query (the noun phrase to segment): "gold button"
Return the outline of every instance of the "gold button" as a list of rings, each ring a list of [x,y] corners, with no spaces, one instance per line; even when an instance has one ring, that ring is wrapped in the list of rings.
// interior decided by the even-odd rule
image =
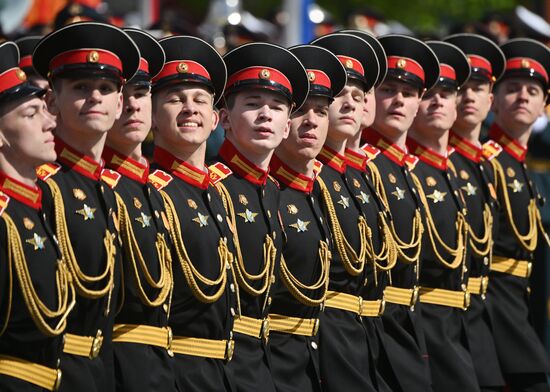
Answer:
[[[316,77],[315,73],[311,71],[307,71],[309,72],[307,73],[309,81],[311,82],[315,81]]]
[[[56,369],[56,379],[54,384],[53,391],[58,391],[61,384],[62,374],[62,370],[60,369]]]
[[[269,323],[269,319],[266,318],[262,320],[261,333],[261,335],[265,342],[267,343],[267,342],[269,338],[270,327]]]
[[[524,68],[529,68],[531,64],[530,65],[530,61],[526,59],[522,59],[521,62],[521,67]]]
[[[348,68],[353,68],[353,63],[352,61],[348,59],[347,61],[346,59],[345,66]]]
[[[269,79],[270,77],[270,71],[266,69],[262,69],[259,73],[259,77],[262,79]]]
[[[92,51],[88,53],[87,57],[87,61],[91,63],[97,63],[99,60],[99,53],[96,51]]]
[[[178,73],[187,73],[188,71],[188,65],[184,62],[182,62],[177,65],[176,69]]]
[[[404,59],[399,59],[396,64],[398,68],[402,69],[406,67],[407,63],[408,62]]]
[[[97,332],[96,336],[93,338],[91,350],[90,354],[90,358],[93,359],[97,357],[99,355],[101,348],[103,340],[102,331],[99,329]]]
[[[17,69],[15,72],[17,78],[22,81],[26,81],[27,79],[26,73],[22,70],[21,69]]]

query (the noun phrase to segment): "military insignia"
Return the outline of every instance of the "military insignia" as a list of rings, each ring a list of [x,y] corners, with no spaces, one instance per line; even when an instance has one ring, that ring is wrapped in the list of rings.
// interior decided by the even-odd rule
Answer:
[[[526,59],[522,59],[521,62],[521,67],[524,68],[529,68],[531,65],[530,61]]]
[[[353,185],[357,188],[360,188],[361,187],[360,182],[356,179],[354,177],[353,181]]]
[[[513,168],[509,167],[506,169],[506,173],[509,177],[513,177],[515,176],[515,172]]]
[[[396,64],[398,68],[403,69],[406,67],[407,63],[408,62],[404,59],[402,58],[398,60]]]
[[[28,230],[32,230],[33,229],[35,225],[33,221],[29,218],[28,217],[24,217],[23,219],[23,223],[24,227]]]
[[[405,190],[401,189],[398,187],[396,187],[394,192],[391,192],[391,194],[395,196],[397,199],[398,200],[403,200],[405,195]]]
[[[99,60],[99,54],[96,50],[89,52],[87,56],[87,62],[93,63],[97,63]]]
[[[390,183],[395,184],[397,181],[396,177],[391,172],[388,176],[388,179]]]
[[[515,180],[511,183],[506,184],[511,188],[514,193],[518,193],[521,192],[524,185],[524,184],[520,182],[516,179],[513,179]]]
[[[466,171],[462,169],[459,173],[460,177],[464,180],[468,180],[469,179],[469,175]]]
[[[94,214],[96,210],[96,208],[92,208],[90,207],[86,204],[84,204],[83,208],[75,212],[80,215],[84,218],[85,222],[87,220],[93,220],[94,218]]]
[[[266,69],[262,69],[259,73],[259,77],[262,79],[269,79],[271,75],[270,71]]]
[[[251,212],[250,210],[246,209],[245,212],[239,213],[237,214],[240,216],[245,220],[245,223],[254,223],[255,221],[255,217],[259,214],[257,213]]]
[[[133,203],[136,209],[141,209],[142,205],[142,204],[138,198],[136,197],[133,198]]]
[[[28,239],[26,239],[25,243],[31,244],[34,248],[35,252],[37,250],[43,250],[45,247],[45,243],[46,237],[42,237],[35,233],[34,232],[33,237],[34,238]]]
[[[370,200],[370,195],[367,194],[363,191],[361,191],[359,195],[356,195],[356,198],[363,204],[368,204]]]
[[[239,194],[238,198],[240,203],[245,206],[248,205],[248,201],[245,195],[241,194]]]
[[[193,209],[197,209],[198,207],[195,201],[191,199],[188,199],[187,202],[189,207]]]
[[[340,195],[340,199],[341,198],[337,203],[341,205],[344,209],[348,208],[350,204],[349,203],[349,197],[345,197],[342,195]]]
[[[16,76],[19,80],[24,82],[25,81],[27,80],[27,76],[25,72],[23,70],[19,69],[18,68],[15,72]]]
[[[293,215],[297,214],[299,210],[298,209],[294,204],[290,204],[288,205],[287,206],[287,210],[289,214]]]
[[[311,71],[307,71],[309,72],[307,73],[309,81],[311,82],[315,81],[316,77],[315,73]]]
[[[437,182],[434,177],[430,176],[426,178],[426,184],[429,186],[433,186],[437,185]]]
[[[141,211],[140,217],[135,218],[136,221],[142,224],[142,228],[149,227],[150,227],[151,216],[148,216],[142,212]]]
[[[345,66],[348,68],[353,68],[353,63],[352,61],[348,59],[347,61],[346,59]]]
[[[197,212],[197,217],[193,218],[192,220],[200,225],[199,226],[199,227],[203,227],[208,225],[208,220],[209,216],[208,215],[204,215],[199,212]]]
[[[338,192],[342,189],[341,188],[340,184],[336,181],[333,182],[333,187],[336,192]]]
[[[460,188],[465,191],[468,196],[475,196],[477,191],[477,187],[473,186],[469,181],[466,185]]]
[[[438,190],[433,190],[435,191],[431,194],[426,196],[429,198],[433,200],[434,204],[439,202],[443,202],[447,193],[448,192],[441,192]]]
[[[182,62],[177,65],[176,69],[178,73],[187,73],[188,71],[188,65],[184,62]]]
[[[73,196],[77,199],[82,201],[86,199],[87,197],[83,190],[82,190],[78,188],[73,188]]]
[[[296,229],[298,233],[299,232],[303,232],[307,231],[307,227],[310,223],[310,221],[303,221],[299,219],[298,218],[296,223],[289,224],[289,226]]]

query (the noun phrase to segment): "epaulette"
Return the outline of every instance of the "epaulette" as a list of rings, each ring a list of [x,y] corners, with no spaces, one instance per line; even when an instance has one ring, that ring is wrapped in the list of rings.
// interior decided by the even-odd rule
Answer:
[[[169,184],[173,179],[173,177],[169,174],[159,169],[158,169],[153,172],[149,174],[148,179],[149,183],[153,185],[156,189],[160,191],[161,190]]]
[[[7,207],[9,203],[10,199],[10,197],[1,192],[0,193],[0,216],[1,216]]]
[[[121,174],[115,171],[108,169],[102,169],[101,175],[101,179],[112,189],[114,189],[118,183],[121,177]]]
[[[231,169],[224,164],[220,162],[215,163],[209,166],[209,175],[211,184],[215,184],[231,175],[232,173]]]
[[[413,170],[418,162],[419,160],[420,159],[416,156],[411,154],[407,154],[404,159],[405,163],[407,166],[409,170]]]
[[[36,171],[37,177],[44,181],[45,181],[49,178],[54,175],[61,169],[61,165],[53,162],[51,163],[47,163],[40,166],[36,169]]]
[[[493,140],[490,140],[483,144],[483,155],[487,160],[491,160],[497,156],[503,151],[503,147],[497,142]]]
[[[278,181],[279,180],[276,180],[273,176],[269,175],[268,174],[268,178],[275,184],[278,189],[280,189],[280,185]]]
[[[362,145],[362,149],[366,154],[369,162],[375,158],[379,155],[381,151],[376,147],[368,143],[363,146]]]
[[[313,169],[314,175],[315,177],[319,175],[322,170],[323,164],[322,162],[316,159],[314,160]]]

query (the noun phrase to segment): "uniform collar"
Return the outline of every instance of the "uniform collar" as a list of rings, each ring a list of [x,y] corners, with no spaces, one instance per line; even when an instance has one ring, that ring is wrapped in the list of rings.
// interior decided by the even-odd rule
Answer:
[[[324,164],[325,164],[332,168],[341,174],[345,172],[347,164],[346,157],[339,154],[328,146],[324,145],[319,154],[317,158]]]
[[[103,163],[99,163],[90,157],[79,152],[67,144],[57,136],[55,139],[55,148],[59,162],[69,167],[82,175],[94,180],[99,181],[101,177],[101,173],[103,168]]]
[[[265,185],[268,177],[269,171],[264,171],[246,158],[243,154],[240,153],[230,141],[226,139],[219,150],[219,155],[225,162],[230,169],[248,181],[259,186]]]
[[[309,194],[313,189],[315,178],[313,177],[309,177],[294,170],[285,164],[274,154],[270,163],[270,171],[275,178],[280,182],[298,191]]]
[[[420,144],[419,142],[408,136],[406,143],[409,150],[412,154],[416,156],[422,161],[440,170],[446,171],[447,167],[448,155],[446,156],[441,155],[433,150]]]
[[[41,209],[41,200],[42,194],[41,189],[37,186],[32,187],[12,178],[1,172],[0,173],[0,190],[8,196],[17,200],[28,206],[37,210]]]
[[[363,134],[363,141],[372,145],[376,147],[381,150],[384,155],[389,159],[398,165],[402,167],[405,163],[406,158],[408,154],[396,144],[389,141],[380,134],[375,129],[370,128],[365,132]]]
[[[161,167],[189,184],[204,190],[208,188],[209,182],[209,174],[207,169],[203,170],[197,168],[183,161],[160,147],[156,146],[154,150],[154,157],[153,155],[154,162],[161,166]]]
[[[517,140],[513,139],[506,134],[496,123],[493,123],[489,131],[489,137],[501,145],[507,153],[508,153],[519,162],[524,162],[526,157],[527,149],[520,144]]]
[[[107,146],[105,146],[103,153],[103,159],[107,167],[125,176],[142,184],[146,184],[149,173],[149,167],[148,163],[143,164],[129,157],[122,154]]]
[[[451,131],[449,138],[449,143],[459,154],[476,163],[479,163],[481,160],[483,151],[481,146],[477,146],[469,141],[463,138],[457,134]]]
[[[368,158],[365,153],[361,154],[350,149],[346,148],[345,151],[345,156],[347,165],[353,168],[362,172],[367,172],[366,164],[367,165]]]

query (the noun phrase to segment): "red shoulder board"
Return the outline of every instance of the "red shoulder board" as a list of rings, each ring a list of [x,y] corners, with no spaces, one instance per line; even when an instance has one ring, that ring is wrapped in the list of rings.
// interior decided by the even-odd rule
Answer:
[[[227,167],[227,166],[220,162],[215,163],[209,166],[209,176],[211,184],[215,184],[220,181],[231,175],[232,173],[231,169]]]
[[[405,162],[409,170],[413,170],[418,162],[419,160],[420,159],[416,156],[411,154],[407,154],[405,157]]]
[[[314,175],[315,177],[319,175],[322,170],[323,164],[322,162],[316,159],[315,158],[313,169]]]
[[[497,156],[503,151],[503,147],[497,142],[493,140],[490,140],[483,144],[483,155],[487,160],[491,160]]]
[[[0,214],[1,216],[9,204],[10,198],[10,197],[1,192],[0,193]]]
[[[36,170],[37,177],[44,181],[45,181],[52,176],[58,172],[61,168],[60,164],[54,163],[47,163],[38,167]]]
[[[117,172],[109,169],[103,169],[101,173],[101,179],[112,189],[114,189],[118,183],[119,179],[120,180],[121,176],[122,175]]]
[[[173,177],[169,174],[159,169],[157,169],[149,175],[148,179],[149,183],[153,185],[159,191],[168,185],[173,179]]]
[[[366,154],[368,158],[368,162],[369,162],[374,159],[377,155],[379,155],[381,151],[376,147],[372,145],[367,143],[362,148],[362,149]]]

